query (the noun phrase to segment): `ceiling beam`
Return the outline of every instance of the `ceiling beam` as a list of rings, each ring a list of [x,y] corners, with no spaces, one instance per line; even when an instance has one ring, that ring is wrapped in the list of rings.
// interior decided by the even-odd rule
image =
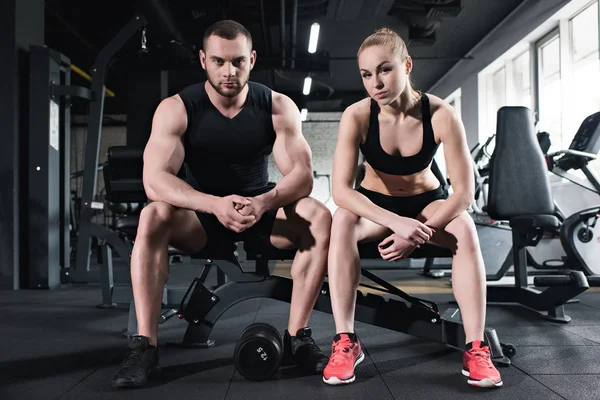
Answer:
[[[328,19],[337,20],[355,20],[360,19],[362,9],[365,2],[364,0],[330,0],[328,8],[327,17]]]
[[[373,6],[372,11],[370,15],[377,17],[386,17],[391,8],[394,3],[395,0],[375,0],[367,3]]]

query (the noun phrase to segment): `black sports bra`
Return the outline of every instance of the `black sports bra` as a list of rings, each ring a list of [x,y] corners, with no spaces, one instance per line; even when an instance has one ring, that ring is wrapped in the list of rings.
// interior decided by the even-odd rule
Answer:
[[[363,154],[365,159],[374,169],[387,174],[396,175],[410,175],[423,170],[429,166],[439,146],[435,139],[431,121],[430,101],[427,95],[423,93],[421,97],[421,101],[423,133],[423,142],[421,150],[416,154],[408,157],[398,156],[393,156],[384,151],[381,147],[378,116],[380,110],[377,102],[372,99],[370,109],[369,126],[365,142],[360,145],[360,149]]]

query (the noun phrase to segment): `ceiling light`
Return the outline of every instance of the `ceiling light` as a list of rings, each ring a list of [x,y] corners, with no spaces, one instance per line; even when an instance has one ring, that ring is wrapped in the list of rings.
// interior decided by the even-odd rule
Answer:
[[[305,78],[303,88],[303,94],[306,95],[310,94],[311,86],[312,82],[312,78],[309,76]]]
[[[308,48],[308,52],[312,54],[316,52],[318,39],[319,36],[320,26],[319,24],[315,22],[311,26],[309,41]]]
[[[308,112],[309,111],[305,108],[304,107],[301,111],[301,121],[306,121]]]

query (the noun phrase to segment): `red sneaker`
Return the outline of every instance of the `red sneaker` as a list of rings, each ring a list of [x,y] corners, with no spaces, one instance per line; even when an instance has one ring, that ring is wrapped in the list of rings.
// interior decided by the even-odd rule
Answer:
[[[488,388],[495,387],[500,387],[503,383],[500,374],[491,361],[489,346],[484,342],[478,341],[474,341],[466,345],[466,349],[464,353],[462,374],[468,377],[468,384],[475,386]]]
[[[336,334],[333,341],[332,352],[329,361],[323,372],[323,381],[328,384],[335,385],[352,383],[355,379],[354,369],[358,364],[364,360],[364,353],[362,352],[360,343],[354,333],[344,334],[346,333]]]

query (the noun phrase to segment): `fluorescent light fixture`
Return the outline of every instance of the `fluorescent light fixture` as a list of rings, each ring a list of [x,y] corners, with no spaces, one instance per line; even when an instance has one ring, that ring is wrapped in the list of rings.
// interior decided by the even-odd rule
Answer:
[[[308,112],[309,111],[305,108],[304,107],[301,111],[301,121],[306,121]]]
[[[303,94],[306,95],[310,94],[311,86],[312,82],[312,78],[309,76],[305,78],[304,83],[303,90]]]
[[[311,25],[311,27],[309,40],[308,51],[310,53],[315,53],[317,48],[318,36],[319,38],[320,25],[316,22]]]

